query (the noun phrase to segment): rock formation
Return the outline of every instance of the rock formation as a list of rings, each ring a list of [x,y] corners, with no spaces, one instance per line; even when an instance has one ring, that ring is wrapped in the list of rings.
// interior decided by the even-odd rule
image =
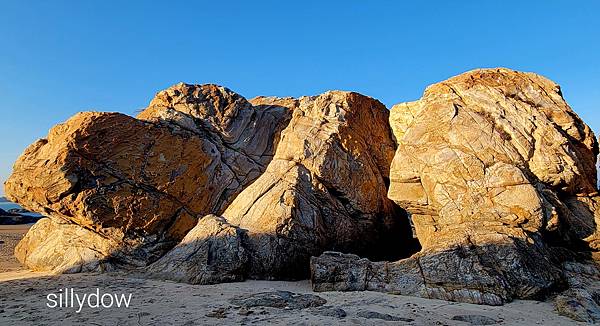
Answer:
[[[124,267],[142,267],[155,262],[147,271],[152,277],[203,284],[252,278],[299,278],[309,276],[309,257],[328,250],[351,251],[374,257],[397,236],[400,253],[410,249],[404,238],[410,234],[406,214],[386,197],[389,168],[395,149],[386,108],[376,100],[351,92],[330,92],[320,96],[297,99],[256,98],[251,102],[225,88],[213,85],[198,86],[179,84],[157,94],[137,119],[115,113],[81,113],[52,129],[48,137],[30,146],[18,160],[5,188],[10,199],[50,217],[31,230],[16,250],[16,256],[29,268],[56,272],[101,271]]]
[[[390,130],[386,123],[388,112],[384,106],[376,100],[354,93],[336,91],[313,97],[304,97],[298,100],[289,125],[283,132],[273,160],[262,175],[236,198],[223,214],[228,221],[248,231],[251,266],[250,274],[254,277],[295,278],[308,276],[308,262],[311,255],[318,255],[325,249],[358,252],[367,255],[378,251],[369,249],[383,239],[392,235],[385,232],[397,229],[402,220],[407,218],[386,195],[386,178],[395,147]],[[408,234],[394,234],[400,237]]]
[[[355,252],[374,257],[396,238],[397,253],[401,254],[409,250],[410,231],[406,215],[386,195],[386,181],[395,146],[387,123],[388,111],[380,102],[356,93],[333,91],[319,96],[293,99],[258,98],[251,101],[254,105],[285,106],[294,112],[290,122],[282,132],[274,157],[263,174],[236,197],[222,215],[227,222],[244,230],[243,244],[248,255],[248,276],[253,278],[292,279],[307,277],[309,273],[309,258],[327,249]],[[165,257],[151,267],[151,272],[170,279],[169,273],[159,273],[165,264],[170,265],[185,259],[186,255],[182,252]],[[184,268],[185,279],[199,279],[199,270]],[[198,243],[206,240],[206,233],[200,230],[206,227],[200,224],[192,232],[197,233]]]
[[[249,101],[221,86],[179,84],[157,94],[148,107],[135,118],[115,113],[83,112],[52,129],[47,138],[32,144],[18,160],[5,188],[9,199],[44,215],[16,248],[16,257],[31,269],[59,272],[100,271],[135,268],[149,277],[199,284],[244,280],[248,278],[295,279],[311,276],[315,291],[371,290],[482,304],[501,304],[516,298],[539,299],[554,291],[572,287],[555,301],[562,312],[584,320],[597,320],[597,314],[582,314],[580,309],[597,309],[596,292],[587,292],[573,280],[600,273],[588,273],[590,251],[600,250],[600,214],[596,170],[598,143],[590,130],[564,101],[559,86],[541,76],[504,69],[475,70],[428,87],[420,100],[393,106],[391,113],[377,100],[352,92],[332,91],[314,97],[288,98],[259,97]]]
[[[91,266],[103,266],[110,264],[141,266],[156,259],[182,239],[196,223],[198,216],[222,212],[241,190],[259,176],[271,159],[280,130],[285,126],[291,114],[287,108],[274,106],[253,106],[242,97],[225,88],[213,85],[194,86],[179,84],[159,93],[137,120],[121,114],[88,112],[78,114],[64,123],[53,128],[46,139],[42,139],[29,146],[14,166],[13,173],[5,185],[8,198],[28,209],[49,216],[54,222],[45,222],[43,229],[28,233],[23,243],[29,244],[16,252],[18,259],[31,269],[63,271],[83,268],[82,259],[92,259]],[[67,239],[76,233],[89,235],[89,240],[104,249],[91,254],[80,252],[87,245],[76,246],[61,256],[59,250],[53,260],[33,261],[43,256],[35,253],[53,244],[29,238],[49,234]]]
[[[595,162],[599,147],[592,132],[571,109],[563,99],[558,85],[536,74],[515,72],[507,69],[485,69],[472,71],[428,87],[420,100],[393,106],[390,120],[398,145],[391,167],[389,197],[410,213],[423,251],[409,258],[395,262],[374,263],[354,256],[342,256],[329,253],[312,260],[312,274],[315,290],[346,290],[363,289],[388,291],[456,301],[490,304],[501,304],[516,298],[540,298],[549,291],[563,287],[565,282],[561,264],[567,249],[578,249],[585,245],[597,248],[595,215],[597,202]]]

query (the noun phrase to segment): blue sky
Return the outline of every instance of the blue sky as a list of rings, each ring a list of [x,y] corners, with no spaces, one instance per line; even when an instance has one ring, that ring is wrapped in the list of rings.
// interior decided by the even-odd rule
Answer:
[[[258,95],[294,96],[317,94],[330,89],[354,90],[378,99],[387,105],[418,99],[426,86],[473,68],[501,66],[540,73],[562,85],[564,96],[576,112],[598,133],[600,129],[600,1],[513,1],[178,1],[71,1],[10,1],[0,0],[0,182],[8,177],[13,163],[28,144],[46,135],[49,128],[79,111],[93,110],[122,112],[130,114],[146,105],[156,92],[178,82],[222,84],[248,98]]]

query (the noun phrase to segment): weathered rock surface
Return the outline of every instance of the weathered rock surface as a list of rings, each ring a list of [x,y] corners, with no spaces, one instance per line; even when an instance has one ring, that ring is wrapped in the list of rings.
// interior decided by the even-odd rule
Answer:
[[[362,310],[357,312],[357,316],[362,318],[371,319],[377,319],[387,321],[394,321],[411,322],[415,321],[413,319],[401,317],[383,313],[378,312],[374,311]]]
[[[29,209],[43,213],[52,219],[26,237],[17,256],[30,268],[60,272],[99,269],[118,266],[143,266],[156,261],[149,269],[149,276],[201,284],[254,278],[299,278],[308,276],[308,259],[326,249],[358,252],[377,259],[389,244],[399,244],[397,252],[412,251],[407,215],[386,197],[390,164],[396,147],[388,121],[389,112],[380,102],[357,93],[336,91],[299,99],[258,97],[250,102],[225,88],[213,85],[196,86],[179,84],[157,94],[148,107],[135,118],[115,113],[81,113],[51,130],[49,137],[32,144],[19,159],[5,188],[9,198]],[[83,236],[72,249],[38,237],[57,233],[68,243],[75,234]],[[44,258],[49,246],[59,246],[51,262]],[[102,248],[97,251],[91,243],[96,243]],[[163,254],[181,240],[167,255]]]
[[[557,313],[577,321],[591,323],[596,323],[600,322],[600,269],[596,264],[572,262],[565,262],[563,266],[569,285],[569,289],[561,293],[554,298],[554,303]]]
[[[191,203],[187,205],[176,197],[181,194],[191,194],[204,186],[210,180],[203,170],[211,165],[211,158],[195,148],[203,145],[200,139],[193,138],[189,133],[173,134],[168,128],[160,128],[121,114],[88,112],[78,114],[64,123],[53,128],[46,139],[40,140],[30,146],[14,165],[13,173],[5,185],[6,193],[11,200],[30,210],[41,213],[54,219],[57,225],[67,222],[74,228],[82,228],[81,233],[113,242],[111,251],[122,249],[137,257],[124,261],[135,265],[143,255],[151,256],[156,247],[160,248],[163,241],[174,241],[182,237],[195,224],[194,213],[202,205]],[[45,261],[34,262],[36,248],[26,250],[30,256],[23,264],[37,270],[51,270],[52,264],[45,267]],[[186,156],[190,161],[187,166],[171,164],[167,159],[176,160]],[[43,241],[32,241],[31,244],[48,245]],[[54,258],[61,259],[58,250]],[[47,224],[45,228],[51,228],[53,224]],[[71,260],[65,256],[65,264]],[[42,252],[48,249],[38,248]],[[62,262],[53,262],[62,266]]]
[[[118,257],[120,246],[118,242],[104,237],[97,233],[59,219],[43,218],[33,225],[26,235],[18,244],[15,249],[15,256],[22,264],[35,271],[44,271],[49,270],[59,273],[67,273],[101,271],[111,271],[115,269],[115,261]],[[129,261],[135,257],[127,257]]]
[[[345,318],[347,316],[347,312],[343,309],[338,307],[328,306],[321,306],[317,307],[313,307],[308,309],[307,311],[311,314],[320,316],[333,317],[341,319]]]
[[[584,124],[564,101],[558,85],[538,75],[503,69],[486,69],[472,71],[428,87],[420,101],[395,105],[389,118],[398,146],[390,171],[391,182],[388,196],[410,213],[422,250],[411,258],[398,261],[373,263],[357,257],[328,255],[312,259],[313,286],[317,290],[345,290],[366,289],[395,292],[455,301],[490,304],[501,304],[516,298],[541,298],[550,291],[564,287],[566,282],[561,262],[568,254],[553,247],[562,246],[571,250],[582,249],[583,243],[595,248],[597,211],[596,171],[595,167],[598,145],[590,128]]]
[[[570,289],[561,294],[556,297],[554,303],[558,314],[568,317],[576,321],[590,323],[596,323],[600,322],[600,292],[589,291],[585,289],[578,288],[576,289]]]
[[[272,292],[265,292],[248,295],[242,295],[231,299],[230,302],[235,305],[247,308],[256,307],[267,307],[291,309],[303,309],[311,307],[319,307],[324,305],[327,301],[321,297],[311,294],[303,294],[286,291],[276,291]]]
[[[173,124],[184,130],[189,131],[208,144],[210,148],[207,152],[219,163],[213,171],[207,171],[213,184],[199,195],[207,196],[215,195],[215,199],[209,212],[220,214],[239,192],[262,174],[273,157],[282,129],[286,127],[291,116],[291,108],[277,103],[258,103],[253,105],[241,96],[223,87],[215,85],[189,85],[181,83],[158,93],[146,109],[138,115],[138,119],[155,122],[169,126]],[[194,201],[203,202],[202,198],[194,198]]]
[[[389,197],[407,209],[412,215],[421,244],[425,250],[438,247],[445,248],[462,241],[467,236],[487,241],[486,237],[504,234],[523,239],[528,238],[527,233],[554,232],[560,239],[571,240],[581,239],[595,233],[594,214],[580,214],[585,208],[593,212],[591,199],[596,195],[596,172],[595,167],[598,145],[592,131],[579,118],[564,101],[558,85],[538,75],[502,69],[489,69],[472,71],[428,87],[420,101],[395,105],[390,120],[399,145],[391,168]]]
[[[198,221],[198,223],[177,246],[147,268],[147,274],[157,279],[166,279],[194,284],[211,284],[224,282],[243,281],[245,274],[246,264],[248,259],[246,251],[243,247],[241,230],[228,224],[223,218],[212,215],[208,215]]]
[[[246,230],[248,235],[246,247],[250,253],[249,277],[286,278],[300,278],[308,276],[310,255],[319,255],[324,249],[356,252],[367,255],[382,254],[382,246],[388,246],[395,237],[398,252],[410,251],[408,240],[411,236],[407,217],[393,202],[386,198],[388,168],[394,152],[394,144],[390,130],[387,124],[388,112],[380,102],[357,93],[334,91],[314,97],[303,97],[298,100],[266,98],[258,98],[254,102],[282,105],[290,105],[293,109],[293,116],[287,128],[283,130],[273,159],[263,174],[240,194],[223,213],[228,222]]]
[[[394,151],[394,144],[391,131],[387,124],[388,112],[382,104],[375,100],[357,93],[334,91],[319,96],[296,99],[259,97],[250,101],[256,107],[287,107],[293,114],[288,126],[282,132],[274,157],[260,177],[240,193],[222,214],[224,220],[244,231],[241,245],[249,260],[242,277],[276,279],[295,279],[307,277],[309,273],[309,258],[326,250],[356,251],[374,258],[395,240],[398,254],[411,250],[411,232],[406,214],[386,197],[388,171]],[[182,266],[179,262],[186,254],[167,254],[151,273],[165,265],[182,267],[181,273],[196,274],[195,266]],[[191,231],[184,242],[203,242],[207,237],[207,233]],[[176,275],[168,272],[160,274],[164,278],[178,280],[190,280]]]
[[[560,269],[545,261],[548,256],[532,248],[520,248],[525,245],[516,241],[512,246],[497,246],[489,244],[478,247],[458,247],[440,251],[418,253],[409,258],[393,262],[372,262],[356,255],[333,252],[326,252],[320,256],[311,258],[311,278],[314,291],[376,291],[477,304],[500,305],[515,298],[541,299],[562,275]],[[515,270],[520,273],[503,272]]]
[[[274,106],[253,106],[240,96],[225,88],[212,85],[195,86],[180,84],[158,94],[138,120],[121,114],[88,112],[79,114],[51,130],[47,139],[42,139],[31,145],[16,162],[13,173],[5,185],[8,198],[28,209],[51,217],[57,224],[70,223],[84,233],[118,243],[111,246],[112,255],[118,255],[124,265],[143,265],[156,259],[183,237],[196,223],[198,216],[221,212],[243,188],[259,176],[272,156],[279,132],[287,123],[290,113],[287,108]],[[47,265],[45,260],[34,263],[35,251],[47,249],[31,247],[25,251],[31,256],[22,262],[38,270],[51,270],[54,265],[63,265],[72,260]],[[31,245],[45,245],[44,241],[30,241]],[[61,259],[58,251],[54,258]]]
[[[499,324],[500,322],[492,318],[486,316],[469,314],[470,315],[457,315],[452,317],[452,320],[461,321],[467,323],[471,325],[492,325]]]

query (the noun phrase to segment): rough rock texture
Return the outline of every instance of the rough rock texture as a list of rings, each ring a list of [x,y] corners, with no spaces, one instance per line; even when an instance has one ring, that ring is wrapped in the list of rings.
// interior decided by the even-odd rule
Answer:
[[[198,223],[179,244],[160,259],[148,267],[146,274],[158,279],[166,279],[194,284],[211,284],[225,282],[242,281],[244,277],[247,259],[247,254],[242,245],[242,231],[230,225],[222,218],[213,215],[209,215],[197,221]]]
[[[563,266],[569,285],[569,289],[557,295],[554,301],[555,306],[558,313],[577,321],[592,323],[600,323],[600,269],[597,264],[586,264],[575,262],[565,262]]]
[[[380,102],[357,93],[335,91],[316,96],[297,99],[259,97],[250,101],[255,107],[287,107],[293,114],[288,126],[283,130],[273,158],[262,175],[240,193],[222,214],[226,222],[243,230],[242,246],[248,257],[247,269],[235,269],[242,277],[276,279],[294,279],[307,277],[309,273],[309,258],[326,250],[337,250],[357,252],[372,257],[381,257],[386,246],[395,245],[397,255],[411,250],[411,232],[406,214],[386,197],[389,169],[395,147],[391,131],[387,123],[388,111]],[[151,268],[153,274],[165,266],[176,266],[182,270],[178,273],[160,273],[161,278],[189,281],[198,274],[197,265],[180,265],[187,255],[177,248],[178,253],[169,253]],[[183,242],[203,243],[207,237],[215,237],[201,231],[192,231]],[[206,253],[198,251],[196,255],[204,257]],[[206,283],[203,279],[191,281]],[[186,277],[178,277],[182,272]]]
[[[123,262],[135,265],[148,259],[166,243],[179,239],[195,224],[195,211],[204,209],[205,204],[186,201],[182,195],[190,195],[202,188],[211,180],[205,172],[212,162],[211,157],[195,148],[203,146],[202,141],[187,133],[174,134],[167,128],[161,128],[121,114],[88,112],[78,114],[64,123],[53,128],[46,139],[39,140],[28,148],[15,164],[12,174],[4,186],[9,199],[28,209],[51,217],[56,223],[45,226],[71,224],[73,228],[82,228],[81,233],[111,242],[111,251],[122,258],[128,256],[115,253],[122,250],[129,252],[131,257]],[[21,262],[34,270],[52,270],[55,265],[62,266],[73,261],[64,255],[65,262],[54,261],[52,265],[45,265],[46,261],[34,261],[37,248],[42,252],[48,249],[31,247],[26,250],[31,257]],[[183,157],[189,164],[174,164],[169,161],[180,161]],[[49,246],[43,241],[33,241],[29,243]],[[74,233],[69,230],[64,236]],[[57,250],[56,259],[61,257]],[[91,257],[83,253],[81,257]]]
[[[387,124],[388,112],[381,103],[371,98],[352,92],[331,91],[316,97],[303,97],[298,100],[288,99],[262,98],[254,99],[253,103],[267,103],[271,105],[290,105],[293,109],[293,116],[287,128],[283,130],[275,155],[265,172],[239,195],[223,213],[228,222],[246,230],[248,235],[246,247],[250,253],[249,277],[272,278],[299,278],[308,276],[310,255],[319,255],[324,249],[357,252],[367,255],[382,254],[381,248],[389,245],[393,238],[399,241],[395,245],[399,253],[409,249],[410,230],[407,217],[386,195],[388,170],[395,148],[391,132]]]
[[[362,310],[357,312],[357,317],[359,317],[367,319],[377,319],[387,321],[401,321],[407,323],[413,322],[414,320],[410,318],[406,318],[392,315],[378,312],[374,311]]]
[[[571,109],[563,99],[558,85],[538,75],[503,69],[486,69],[472,71],[428,87],[420,101],[400,104],[393,107],[390,120],[398,146],[390,171],[391,182],[388,196],[410,213],[423,251],[410,258],[390,263],[373,263],[353,257],[325,255],[313,260],[312,269],[315,290],[339,290],[368,289],[397,292],[456,301],[490,304],[501,304],[516,298],[538,298],[566,284],[561,262],[567,254],[553,246],[564,246],[571,249],[585,249],[586,244],[594,248],[597,213],[596,171],[595,167],[598,145],[592,132]]]
[[[396,147],[388,121],[389,112],[379,101],[356,93],[336,91],[301,99],[259,97],[249,101],[221,86],[178,84],[158,94],[136,119],[117,113],[81,113],[51,130],[49,137],[32,144],[19,159],[5,188],[10,199],[31,210],[43,213],[52,219],[30,233],[20,247],[19,259],[32,269],[60,272],[147,265],[156,261],[149,269],[149,276],[201,284],[255,278],[299,278],[308,276],[308,258],[325,250],[353,251],[374,258],[383,257],[381,249],[394,244],[399,254],[413,250],[406,213],[386,197],[390,164]],[[60,234],[63,243],[76,242],[72,249],[63,244],[47,259],[45,254],[56,242],[40,238],[49,234]]]
[[[275,291],[273,292],[265,292],[248,295],[244,295],[232,298],[230,301],[233,305],[240,306],[245,308],[260,307],[269,307],[287,309],[303,309],[313,307],[319,307],[324,305],[328,301],[320,297],[312,294],[302,294],[285,291]]]
[[[457,315],[452,317],[452,320],[461,321],[467,323],[471,325],[495,325],[500,323],[503,321],[496,320],[492,318],[482,315],[478,315],[471,314],[467,315]]]
[[[57,273],[67,273],[101,271],[110,271],[115,269],[113,262],[106,257],[115,257],[114,253],[119,250],[119,243],[113,240],[108,239],[94,232],[71,223],[65,222],[58,219],[43,218],[33,225],[25,236],[18,244],[15,249],[15,256],[21,263],[33,270],[51,270]]]
[[[336,252],[326,252],[320,256],[311,258],[311,278],[314,291],[376,291],[477,304],[500,305],[515,298],[541,299],[554,284],[555,280],[562,276],[560,269],[544,261],[547,257],[529,248],[521,248],[522,244],[515,243],[513,247],[485,245],[471,251],[466,247],[458,247],[442,251],[418,253],[409,258],[393,262],[373,262],[352,254],[343,254]],[[521,273],[502,272],[515,270]]]
[[[215,85],[189,85],[181,83],[158,93],[145,110],[138,115],[138,119],[169,125],[174,124],[184,130],[189,131],[208,144],[210,148],[208,152],[218,164],[215,169],[208,172],[214,184],[212,188],[207,188],[201,195],[215,195],[215,200],[210,212],[221,213],[238,193],[263,173],[266,167],[273,157],[282,129],[287,126],[291,115],[291,109],[277,103],[258,103],[254,106],[241,96],[223,87]],[[193,198],[194,201],[203,202],[200,198]]]
[[[184,237],[196,223],[197,216],[222,212],[241,190],[261,174],[272,157],[279,131],[288,123],[290,111],[284,107],[263,105],[255,107],[240,96],[225,88],[213,85],[196,86],[179,84],[158,94],[147,109],[136,119],[121,114],[88,112],[79,114],[52,129],[47,137],[29,146],[16,163],[11,176],[4,186],[9,199],[28,209],[49,216],[58,224],[71,223],[74,228],[84,228],[91,237],[98,236],[111,242],[111,256],[119,256],[123,265],[143,265],[154,260]],[[51,270],[72,261],[65,256],[65,261],[47,265],[45,260],[34,262],[36,249],[42,252],[47,249],[31,247],[26,250],[30,258],[21,261],[35,270]],[[30,241],[32,245],[45,245],[43,241]],[[60,260],[62,255],[58,251],[54,258]]]
[[[596,194],[596,173],[595,166],[598,145],[592,132],[571,109],[563,99],[558,85],[538,75],[502,69],[489,69],[472,71],[428,87],[420,101],[396,105],[392,109],[391,124],[398,142],[398,148],[391,168],[389,197],[407,209],[412,215],[419,239],[424,249],[448,247],[469,237],[474,240],[490,242],[485,237],[501,234],[524,239],[529,238],[528,233],[553,232],[563,240],[577,240],[593,234],[595,227],[593,214],[581,214],[584,209],[593,210],[593,199]]]
[[[556,310],[559,314],[580,322],[586,322],[591,324],[600,322],[600,293],[596,292],[589,293],[590,291],[583,289],[570,289],[555,298],[555,304]]]

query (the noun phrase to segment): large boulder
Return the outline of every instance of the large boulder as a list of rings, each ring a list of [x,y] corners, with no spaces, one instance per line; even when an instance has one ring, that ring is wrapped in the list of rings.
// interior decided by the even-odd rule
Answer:
[[[596,316],[582,316],[580,310],[592,306],[597,294],[574,286],[567,266],[576,266],[586,276],[587,265],[577,261],[589,250],[600,249],[600,234],[596,230],[600,215],[595,164],[599,146],[592,132],[566,104],[557,85],[538,75],[501,69],[472,71],[429,87],[419,101],[396,105],[390,113],[379,101],[353,92],[331,91],[318,96],[297,98],[258,97],[249,101],[221,86],[179,84],[157,94],[148,107],[135,118],[116,113],[83,112],[51,130],[47,138],[32,144],[15,164],[13,174],[5,184],[9,199],[50,218],[40,220],[16,248],[15,255],[30,269],[59,272],[100,271],[137,267],[150,277],[200,284],[242,280],[246,278],[295,279],[310,275],[315,291],[374,290],[449,300],[498,305],[516,298],[536,299],[569,285],[576,290],[556,301],[563,313],[595,320]],[[408,211],[420,246],[413,237]]]
[[[247,246],[254,253],[250,256],[251,266],[250,275],[255,277],[288,278],[306,277],[309,272],[309,256],[320,254],[324,249],[360,253],[366,255],[379,253],[383,242],[395,235],[399,240],[399,250],[403,250],[401,241],[410,237],[409,229],[399,227],[403,222],[408,225],[407,217],[386,195],[388,170],[394,153],[395,145],[387,122],[388,112],[380,102],[357,93],[334,91],[314,97],[303,97],[296,102],[291,121],[283,132],[274,157],[263,175],[241,193],[224,212],[223,216],[231,223],[247,230],[249,239]]]
[[[244,230],[243,246],[248,256],[247,278],[296,279],[309,276],[309,258],[326,250],[335,250],[358,253],[374,258],[393,258],[384,256],[391,246],[398,255],[414,250],[411,231],[406,213],[386,197],[389,167],[396,147],[388,123],[388,111],[381,103],[371,98],[352,92],[331,91],[315,97],[289,98],[282,99],[261,97],[250,101],[256,106],[288,106],[293,114],[288,126],[282,132],[274,157],[262,175],[240,193],[222,214],[228,223]],[[207,235],[200,231],[194,236],[186,237],[186,241],[202,243]],[[158,262],[169,265],[180,259],[180,255],[168,255]],[[197,270],[185,267],[186,279],[196,279],[199,274]],[[180,279],[163,273],[162,277],[169,279]]]
[[[593,200],[597,194],[595,161],[598,151],[598,144],[590,128],[581,121],[564,100],[558,85],[536,74],[516,72],[506,69],[489,69],[472,71],[428,87],[421,100],[393,106],[390,121],[398,142],[398,148],[391,168],[389,197],[408,210],[412,215],[422,248],[447,247],[467,237],[480,239],[500,233],[526,239],[528,233],[553,232],[560,240],[575,241],[591,235],[595,232]],[[587,208],[593,213],[581,214]]]
[[[29,248],[21,248],[28,258],[21,254],[17,255],[24,264],[32,269],[61,271],[81,269],[82,264],[66,268],[71,259],[57,250],[53,260],[35,261],[50,243],[33,238],[49,233],[51,228],[70,223],[72,227],[86,229],[77,232],[54,230],[68,237],[76,233],[87,234],[95,241],[105,241],[111,252],[101,250],[92,258],[98,260],[111,259],[123,265],[142,266],[155,260],[179,241],[196,225],[198,216],[222,212],[238,193],[262,173],[271,159],[279,133],[287,123],[291,114],[288,108],[273,106],[253,106],[242,97],[225,88],[213,85],[194,85],[178,84],[158,94],[138,119],[116,113],[87,112],[78,114],[67,121],[53,128],[46,139],[42,139],[29,146],[14,165],[13,173],[5,184],[5,190],[9,199],[28,209],[50,217],[55,223],[45,222],[45,232],[31,232],[27,236]]]
[[[599,146],[592,132],[564,101],[558,85],[536,74],[518,72],[506,69],[484,69],[469,72],[428,87],[420,100],[393,106],[390,121],[398,146],[391,167],[389,197],[410,213],[422,250],[412,258],[384,264],[328,255],[313,260],[313,281],[317,290],[358,288],[391,291],[428,297],[473,303],[500,304],[516,298],[538,298],[566,284],[561,264],[568,251],[596,246],[597,197],[595,164]],[[358,286],[346,280],[357,274],[370,280],[368,284]],[[422,285],[405,288],[407,281]]]

